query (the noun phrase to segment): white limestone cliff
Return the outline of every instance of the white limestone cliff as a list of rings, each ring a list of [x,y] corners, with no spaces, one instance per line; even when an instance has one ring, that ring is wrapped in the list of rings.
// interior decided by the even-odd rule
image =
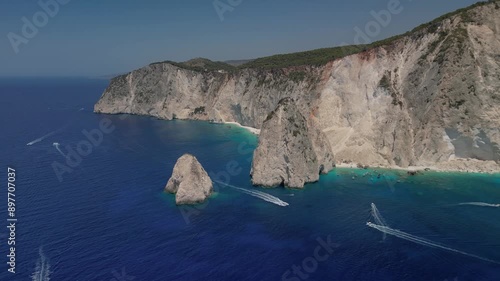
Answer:
[[[180,119],[209,120],[219,122],[237,122],[242,125],[260,129],[268,114],[276,108],[280,100],[288,97],[293,99],[302,115],[324,133],[332,149],[329,153],[335,156],[338,163],[344,162],[387,167],[425,167],[463,171],[500,172],[500,9],[495,9],[497,2],[472,8],[465,13],[452,15],[426,27],[416,30],[380,46],[334,60],[322,66],[307,65],[268,70],[248,68],[233,72],[194,71],[166,63],[153,64],[113,79],[95,107],[95,113],[127,113],[153,116],[164,119]]]

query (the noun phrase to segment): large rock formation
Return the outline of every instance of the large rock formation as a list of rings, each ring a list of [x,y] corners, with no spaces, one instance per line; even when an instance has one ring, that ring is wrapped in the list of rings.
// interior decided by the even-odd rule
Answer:
[[[212,193],[213,189],[213,184],[207,173],[195,157],[189,154],[186,154],[178,159],[174,167],[172,175],[167,184],[164,191],[176,194],[176,205],[203,203]]]
[[[395,167],[421,166],[437,169],[480,171],[500,171],[500,42],[500,3],[494,2],[480,5],[439,19],[404,35],[378,44],[374,47],[334,59],[323,65],[297,65],[268,70],[253,68],[236,69],[235,71],[195,69],[168,62],[153,64],[113,79],[95,107],[95,112],[108,113],[125,113],[149,115],[165,119],[189,119],[238,122],[242,125],[259,128],[269,113],[275,109],[281,99],[289,97],[294,99],[302,115],[325,133],[337,160],[373,166]]]
[[[334,162],[330,145],[322,133],[310,122],[303,116],[291,98],[285,98],[280,101],[277,107],[267,118],[263,123],[258,146],[254,153],[252,165],[252,184],[257,185],[271,187],[282,185],[293,188],[302,188],[305,183],[318,181],[320,173],[326,173],[332,169]]]

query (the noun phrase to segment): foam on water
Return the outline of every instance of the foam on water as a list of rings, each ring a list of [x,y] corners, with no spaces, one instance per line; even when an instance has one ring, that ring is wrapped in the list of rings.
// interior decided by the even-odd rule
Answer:
[[[32,281],[49,281],[50,279],[50,265],[43,252],[43,250],[41,246],[39,249],[39,258],[37,261],[35,271],[32,276]]]
[[[42,141],[47,138],[55,134],[58,131],[55,131],[51,132],[41,137],[30,142],[25,145],[30,146],[37,143]]]
[[[378,230],[384,233],[412,242],[422,245],[445,250],[461,254],[467,256],[479,259],[485,261],[497,264],[500,264],[499,262],[489,259],[475,255],[471,254],[458,250],[445,246],[439,244],[429,240],[419,237],[394,229],[385,226],[379,225],[369,222],[367,222],[367,226]]]
[[[268,202],[281,206],[288,206],[289,204],[276,197],[266,193],[260,191],[244,189],[231,185],[216,181],[214,181],[215,183],[229,187],[237,190],[244,193],[261,199]]]
[[[53,145],[59,152],[62,156],[66,158],[66,155],[62,152],[60,148],[59,149],[60,144],[56,142],[54,142]]]
[[[461,203],[457,205],[466,205],[477,206],[488,207],[492,207],[499,208],[500,206],[500,204],[494,204],[482,202],[464,202],[466,203]]]
[[[388,227],[388,225],[385,220],[382,216],[374,203],[371,203],[372,212],[371,210],[372,215],[374,218],[377,224],[387,227]],[[386,233],[383,233],[383,239],[385,240],[387,235]]]

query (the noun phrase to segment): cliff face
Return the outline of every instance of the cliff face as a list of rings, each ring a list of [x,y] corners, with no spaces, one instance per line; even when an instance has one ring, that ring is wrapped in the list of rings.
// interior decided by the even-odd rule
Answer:
[[[334,161],[331,152],[331,147],[321,131],[307,122],[306,118],[299,111],[293,100],[289,98],[285,98],[279,102],[278,107],[273,111],[269,115],[264,122],[262,127],[258,146],[254,153],[252,165],[252,183],[255,185],[273,187],[280,185],[293,188],[303,188],[305,183],[314,182],[319,180],[319,174],[329,172],[333,167]]]
[[[268,71],[248,69],[242,70],[236,73],[198,72],[178,67],[168,63],[159,63],[150,65],[122,76],[113,79],[101,98],[95,106],[95,112],[102,113],[127,113],[143,115],[149,115],[164,119],[181,119],[210,120],[218,122],[234,121],[250,127],[260,128],[265,118],[277,105],[282,98],[289,97],[298,98],[305,111],[309,111],[309,105],[314,98],[312,94],[316,83],[309,81],[297,83],[290,79],[287,73],[293,70],[282,70]],[[321,76],[321,70],[304,67],[316,73],[315,77]]]
[[[497,2],[477,7],[406,35],[386,45],[334,60],[322,66],[301,66],[272,70],[243,69],[236,72],[194,71],[178,67],[168,63],[154,64],[113,79],[101,98],[95,106],[95,113],[128,113],[154,116],[165,119],[191,119],[221,122],[234,121],[246,126],[260,128],[267,115],[275,109],[281,99],[288,97],[294,99],[298,108],[307,121],[324,132],[338,161],[390,167],[425,166],[455,170],[500,171],[500,9],[496,9]]]

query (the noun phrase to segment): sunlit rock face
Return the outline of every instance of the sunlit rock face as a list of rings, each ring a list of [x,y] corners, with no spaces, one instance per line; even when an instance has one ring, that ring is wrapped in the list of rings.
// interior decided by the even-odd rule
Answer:
[[[468,171],[500,172],[500,42],[500,9],[495,8],[496,3],[489,3],[443,19],[399,38],[385,45],[340,58],[321,66],[306,65],[272,70],[240,69],[234,72],[214,71],[194,71],[166,63],[153,64],[113,79],[101,98],[95,106],[95,113],[127,113],[153,116],[164,119],[209,120],[219,122],[234,122],[260,129],[264,121],[283,98],[292,98],[301,114],[323,132],[331,145],[330,155],[335,155],[337,162],[349,162],[372,166],[399,167],[413,166]],[[316,156],[325,157],[327,153]]]
[[[321,131],[309,124],[306,119],[300,112],[295,103],[291,98],[286,98],[280,101],[276,109],[271,112],[263,124],[259,138],[259,143],[257,148],[254,153],[252,165],[252,181],[254,185],[269,187],[273,187],[281,185],[292,188],[302,188],[306,183],[318,181],[320,173],[326,173],[331,170],[334,164],[333,156],[331,154],[331,147]]]
[[[185,154],[177,160],[173,170],[172,175],[167,184],[164,191],[176,194],[175,198],[177,206],[178,205],[203,203],[213,192],[213,184],[207,173],[195,157],[189,154]]]

